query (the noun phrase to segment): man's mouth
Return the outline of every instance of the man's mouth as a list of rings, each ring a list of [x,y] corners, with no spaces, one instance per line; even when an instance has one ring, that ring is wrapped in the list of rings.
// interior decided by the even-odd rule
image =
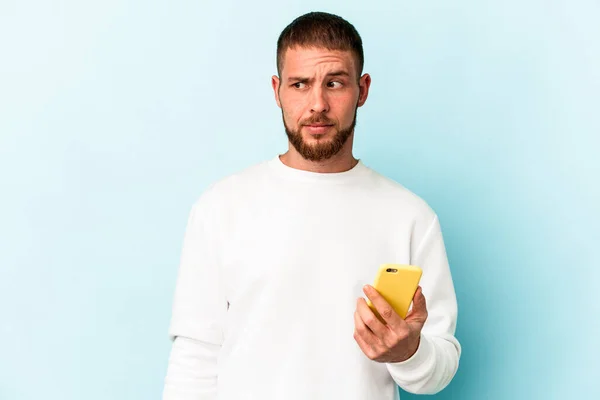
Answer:
[[[309,125],[305,125],[305,126],[310,134],[322,134],[327,132],[333,125],[325,124],[307,124]]]

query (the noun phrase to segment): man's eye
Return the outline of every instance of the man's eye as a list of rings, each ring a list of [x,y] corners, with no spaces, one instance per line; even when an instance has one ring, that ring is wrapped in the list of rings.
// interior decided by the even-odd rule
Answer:
[[[341,82],[337,81],[331,81],[333,82],[329,82],[328,86],[334,88],[339,88],[343,86],[343,84]]]
[[[294,83],[292,86],[298,89],[301,89],[305,87],[305,84],[302,82],[296,82],[298,83]]]

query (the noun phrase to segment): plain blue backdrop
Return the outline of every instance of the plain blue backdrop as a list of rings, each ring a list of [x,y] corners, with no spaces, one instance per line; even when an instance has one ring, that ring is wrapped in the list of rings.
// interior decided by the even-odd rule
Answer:
[[[370,97],[358,114],[354,155],[424,198],[439,213],[459,302],[458,337],[463,346],[462,362],[453,383],[435,399],[599,399],[600,366],[598,281],[600,140],[600,4],[596,1],[328,1],[179,2],[126,0],[84,1],[1,0],[0,13],[0,400],[110,400],[160,399],[170,346],[167,330],[184,229],[190,206],[211,182],[286,150],[287,142],[269,83],[274,72],[277,35],[294,17],[312,10],[330,11],[350,20],[364,37],[366,68],[373,80]],[[402,392],[402,400],[418,398]]]

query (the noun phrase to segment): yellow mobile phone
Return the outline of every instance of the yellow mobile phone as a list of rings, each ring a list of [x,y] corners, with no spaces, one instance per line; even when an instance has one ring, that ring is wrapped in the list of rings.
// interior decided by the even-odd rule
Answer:
[[[373,286],[393,308],[401,318],[405,318],[408,312],[409,308],[419,284],[422,274],[422,270],[419,266],[398,264],[382,264],[379,268]],[[377,317],[383,322],[383,320],[371,302],[367,298],[367,303]]]

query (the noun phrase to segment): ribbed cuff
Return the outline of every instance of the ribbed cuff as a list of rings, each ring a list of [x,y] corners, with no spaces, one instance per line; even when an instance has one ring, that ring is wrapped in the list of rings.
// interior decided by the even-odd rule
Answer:
[[[388,370],[396,382],[402,382],[411,383],[419,380],[428,375],[434,366],[435,358],[435,349],[433,343],[425,335],[421,334],[419,346],[416,352],[408,359],[404,361],[396,363],[387,363]]]

